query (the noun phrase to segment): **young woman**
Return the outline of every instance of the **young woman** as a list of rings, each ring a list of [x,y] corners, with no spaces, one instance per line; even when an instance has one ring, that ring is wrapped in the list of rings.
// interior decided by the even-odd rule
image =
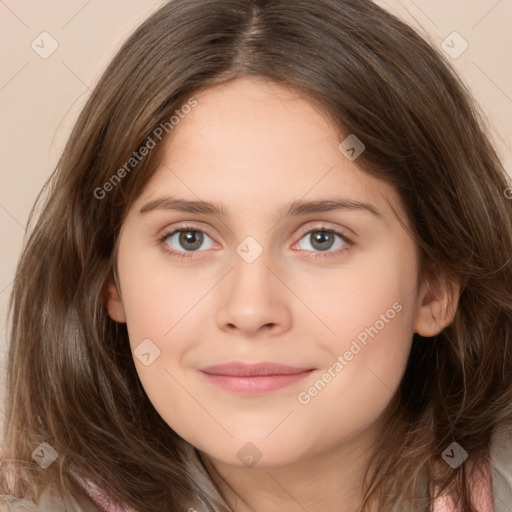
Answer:
[[[1,489],[7,510],[212,511],[401,511],[507,512],[512,502],[510,473],[512,417],[512,207],[510,181],[486,135],[471,96],[441,56],[408,26],[368,0],[173,0],[137,28],[110,64],[81,114],[46,191],[44,202],[24,249],[14,283]]]

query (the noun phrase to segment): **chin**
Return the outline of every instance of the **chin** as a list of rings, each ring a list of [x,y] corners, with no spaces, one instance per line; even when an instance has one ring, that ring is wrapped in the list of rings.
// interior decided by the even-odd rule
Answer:
[[[239,438],[231,440],[228,444],[223,446],[217,445],[215,447],[205,446],[199,449],[210,458],[231,466],[243,468],[273,468],[285,466],[296,462],[305,453],[294,444],[285,445],[281,442],[273,442],[266,438],[263,434],[260,439],[257,438],[252,440]]]

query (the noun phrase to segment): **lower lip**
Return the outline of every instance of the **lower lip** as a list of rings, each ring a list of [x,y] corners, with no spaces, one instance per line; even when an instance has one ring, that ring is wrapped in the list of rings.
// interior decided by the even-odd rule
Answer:
[[[310,375],[315,370],[310,370],[297,374],[279,375],[253,376],[242,377],[244,376],[219,375],[202,372],[210,382],[224,389],[235,393],[250,394],[255,394],[275,391],[291,385],[304,379]]]

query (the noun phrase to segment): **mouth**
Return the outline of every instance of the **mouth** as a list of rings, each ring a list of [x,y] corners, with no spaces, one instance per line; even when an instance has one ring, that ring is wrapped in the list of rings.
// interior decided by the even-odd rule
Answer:
[[[264,363],[250,364],[239,362],[234,362],[202,368],[198,371],[203,374],[210,383],[225,390],[235,393],[248,394],[254,394],[265,393],[275,391],[294,384],[304,379],[312,373],[316,369],[312,368],[304,368],[296,367],[274,363]]]

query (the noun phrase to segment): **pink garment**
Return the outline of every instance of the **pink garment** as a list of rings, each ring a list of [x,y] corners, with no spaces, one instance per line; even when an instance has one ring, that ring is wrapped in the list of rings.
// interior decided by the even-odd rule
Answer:
[[[85,489],[87,493],[99,508],[104,512],[139,512],[134,509],[122,506],[115,503],[97,486],[91,482],[78,479],[81,484]]]
[[[492,490],[492,483],[489,469],[487,466],[484,471],[485,475],[485,479],[476,483],[473,493],[473,499],[478,512],[494,512],[494,508]],[[453,503],[452,499],[448,497],[442,496],[436,500],[433,510],[435,512],[458,512]]]

